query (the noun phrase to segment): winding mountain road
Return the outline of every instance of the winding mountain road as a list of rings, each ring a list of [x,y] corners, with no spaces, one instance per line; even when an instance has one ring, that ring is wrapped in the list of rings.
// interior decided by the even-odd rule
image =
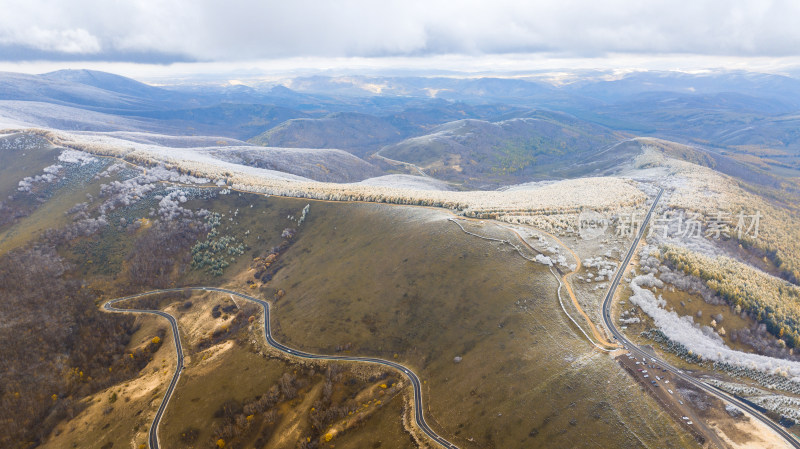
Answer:
[[[416,424],[428,437],[441,446],[450,449],[457,449],[457,446],[435,433],[428,425],[424,418],[420,378],[412,371],[399,363],[378,358],[341,356],[314,354],[292,349],[276,341],[271,335],[270,320],[270,307],[268,302],[235,291],[213,287],[185,287],[150,291],[134,295],[113,299],[103,305],[104,310],[109,312],[154,314],[166,318],[171,324],[177,355],[176,370],[150,428],[148,440],[150,449],[160,449],[158,437],[158,426],[176,386],[182,371],[184,359],[176,319],[168,313],[157,310],[123,309],[115,308],[114,304],[126,300],[160,293],[179,292],[187,290],[219,292],[236,296],[260,305],[264,313],[264,328],[266,340],[270,346],[289,355],[305,359],[361,362],[377,364],[395,369],[403,373],[412,384],[414,393],[414,411]],[[656,355],[647,352],[630,341],[615,325],[611,317],[611,306],[617,289],[627,266],[631,261],[646,230],[648,224],[663,193],[662,188],[655,198],[630,248],[618,269],[603,302],[602,309],[603,321],[615,340],[627,350],[640,357],[646,357],[657,363],[677,377],[710,395],[736,406],[767,426],[785,440],[788,446],[800,449],[800,441],[784,428],[748,404],[725,392],[694,377],[671,365]],[[511,242],[496,239],[506,243]],[[520,235],[516,235],[524,242]]]
[[[121,309],[113,306],[122,301],[161,293],[180,292],[188,290],[217,292],[233,295],[255,303],[261,306],[263,311],[265,336],[268,344],[272,347],[291,356],[306,359],[318,360],[362,362],[382,365],[399,371],[407,377],[413,386],[414,400],[414,415],[417,426],[431,439],[442,447],[450,449],[458,449],[457,446],[440,436],[430,428],[424,418],[421,385],[419,378],[414,372],[399,363],[378,358],[368,357],[358,357],[315,354],[292,349],[276,341],[271,335],[270,318],[270,306],[268,302],[254,297],[230,290],[213,287],[184,287],[149,291],[129,296],[109,300],[103,306],[104,311],[119,313],[142,313],[158,315],[167,319],[171,325],[177,353],[176,370],[150,428],[148,438],[149,449],[160,449],[158,434],[158,428],[162,417],[177,384],[183,369],[184,358],[176,319],[168,313],[158,310],[132,309]]]
[[[662,188],[655,198],[625,258],[620,265],[605,298],[602,306],[604,323],[617,341],[633,354],[642,357],[650,358],[652,362],[657,363],[677,377],[710,395],[732,404],[747,412],[754,418],[762,422],[785,440],[789,446],[800,449],[800,441],[784,428],[763,414],[746,403],[727,393],[696,378],[671,365],[656,355],[648,353],[636,345],[618,330],[611,317],[611,307],[615,293],[627,266],[630,262],[644,234],[646,228],[663,193]]]
[[[166,318],[170,323],[176,348],[177,356],[176,370],[168,386],[164,397],[157,411],[148,435],[148,444],[151,449],[156,449],[160,448],[157,429],[164,412],[178,382],[184,365],[184,357],[177,324],[177,320],[171,315],[165,312],[158,310],[145,310],[119,309],[113,306],[114,303],[125,300],[149,295],[158,292],[148,292],[116,299],[107,302],[103,305],[103,309],[110,312],[142,313],[156,315]],[[175,291],[180,289],[171,289],[167,291]]]

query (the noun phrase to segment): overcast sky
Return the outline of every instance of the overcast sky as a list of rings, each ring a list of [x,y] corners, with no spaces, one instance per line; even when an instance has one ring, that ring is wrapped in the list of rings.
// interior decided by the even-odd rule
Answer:
[[[343,0],[331,1],[289,0],[285,1],[257,0],[4,0],[0,17],[0,64],[4,69],[36,66],[25,62],[35,60],[40,65],[73,67],[80,62],[158,64],[180,63],[182,67],[210,65],[247,66],[248,61],[337,61],[404,61],[475,60],[531,59],[600,61],[615,58],[656,61],[664,55],[680,61],[681,56],[699,63],[705,56],[718,63],[770,59],[795,61],[800,53],[800,5],[799,1],[671,0],[636,1],[602,0],[513,1],[427,0]]]

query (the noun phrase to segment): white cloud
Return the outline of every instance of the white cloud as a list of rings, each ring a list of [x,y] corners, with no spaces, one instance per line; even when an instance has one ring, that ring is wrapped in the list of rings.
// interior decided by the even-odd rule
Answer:
[[[796,56],[800,43],[800,29],[793,20],[800,15],[800,3],[789,1],[747,1],[703,0],[676,5],[674,1],[654,0],[648,2],[576,0],[540,1],[496,0],[492,1],[402,0],[343,0],[338,2],[237,0],[223,2],[216,0],[136,0],[120,2],[93,0],[58,1],[54,0],[7,0],[0,18],[0,43],[71,54],[99,52],[175,54],[208,61],[272,59],[294,56],[337,57],[410,56],[436,54],[466,54],[471,55],[545,52],[573,57],[603,55],[607,53],[658,54],[665,53],[740,56],[764,55]]]
[[[0,32],[0,43],[15,45],[22,45],[39,50],[71,54],[88,54],[100,52],[101,48],[99,40],[83,28],[63,29],[46,29],[36,26],[23,29],[13,29],[9,32],[4,33]]]

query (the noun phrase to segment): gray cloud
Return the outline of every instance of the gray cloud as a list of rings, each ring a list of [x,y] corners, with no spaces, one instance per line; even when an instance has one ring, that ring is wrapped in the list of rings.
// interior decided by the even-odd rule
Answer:
[[[474,55],[517,53],[547,53],[570,57],[601,56],[608,53],[721,55],[730,56],[796,56],[800,47],[800,29],[794,21],[800,14],[800,3],[793,1],[767,1],[698,0],[693,2],[597,0],[524,1],[504,0],[483,1],[419,0],[343,0],[332,2],[309,0],[278,1],[248,0],[145,0],[135,1],[81,0],[6,0],[0,20],[0,60],[95,60],[149,62],[192,61],[228,61],[298,57],[362,57],[417,56],[451,54]]]
[[[57,51],[58,50],[46,50],[20,45],[0,45],[0,61],[16,62],[29,61],[46,61],[63,62],[74,61],[129,62],[164,65],[179,62],[195,62],[197,60],[186,55],[143,51],[102,51],[82,53]]]

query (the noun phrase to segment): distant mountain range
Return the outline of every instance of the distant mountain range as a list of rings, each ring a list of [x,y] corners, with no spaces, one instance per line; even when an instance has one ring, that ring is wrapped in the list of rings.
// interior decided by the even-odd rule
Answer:
[[[294,78],[283,85],[237,84],[153,86],[114,74],[85,70],[65,70],[39,75],[0,73],[0,122],[16,126],[36,126],[76,131],[139,131],[179,136],[215,136],[270,147],[344,150],[364,160],[377,171],[409,172],[413,166],[464,185],[495,185],[522,180],[601,173],[615,163],[621,146],[611,153],[605,150],[633,136],[653,136],[691,144],[767,172],[796,177],[800,168],[800,81],[784,76],[742,72],[721,72],[694,74],[675,72],[637,72],[624,75],[596,72],[551,83],[544,74],[510,78],[488,77],[333,77],[315,76]],[[350,170],[345,178],[358,179]]]
[[[597,161],[596,155],[605,148],[624,139],[623,135],[600,126],[580,121],[562,114],[548,113],[530,113],[528,117],[515,118],[497,122],[469,119],[445,123],[422,136],[410,138],[382,149],[380,155],[387,158],[413,164],[440,178],[469,184],[496,183],[505,184],[517,181],[559,176],[556,165],[567,160],[574,167],[590,159]],[[591,172],[588,168],[579,175],[585,175]]]

